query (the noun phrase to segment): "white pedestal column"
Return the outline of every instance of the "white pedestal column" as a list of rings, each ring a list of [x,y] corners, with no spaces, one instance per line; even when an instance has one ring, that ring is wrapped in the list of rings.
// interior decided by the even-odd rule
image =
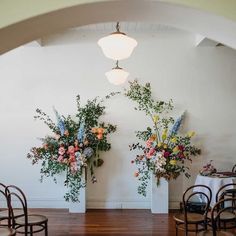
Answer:
[[[85,213],[86,211],[86,187],[82,188],[80,190],[79,198],[79,202],[69,202],[69,212],[72,213]],[[83,170],[82,181],[85,182],[85,174]]]
[[[151,189],[152,193],[151,194],[151,212],[154,213],[168,213],[169,211],[169,184],[167,180],[163,178],[161,178],[158,187],[157,184],[157,180],[153,174],[151,185],[152,183]]]

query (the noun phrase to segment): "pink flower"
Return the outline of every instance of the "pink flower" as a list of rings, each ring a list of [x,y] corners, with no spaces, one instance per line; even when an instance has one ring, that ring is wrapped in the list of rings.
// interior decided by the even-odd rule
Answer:
[[[60,155],[57,160],[59,162],[63,162],[63,158],[64,159],[62,155]]]
[[[150,148],[152,147],[152,143],[154,143],[149,139],[148,141],[147,139],[146,145],[149,149]]]
[[[60,147],[58,151],[59,155],[63,156],[65,153],[65,148],[64,147]]]
[[[185,157],[183,153],[179,153],[178,156],[179,158],[184,159]]]
[[[70,165],[70,169],[73,174],[77,172],[78,169],[77,164],[76,162],[71,162]]]
[[[72,163],[72,162],[76,162],[76,158],[74,154],[71,154],[69,158],[69,162]]]
[[[156,152],[155,148],[151,148],[147,154],[147,158],[149,159],[153,156],[154,156]]]
[[[75,149],[74,146],[69,146],[68,149],[67,153],[71,155],[73,155],[75,153]]]
[[[166,151],[164,152],[164,156],[165,158],[169,157],[170,153],[171,152]]]
[[[178,145],[178,149],[183,152],[184,150],[184,146],[182,145]]]

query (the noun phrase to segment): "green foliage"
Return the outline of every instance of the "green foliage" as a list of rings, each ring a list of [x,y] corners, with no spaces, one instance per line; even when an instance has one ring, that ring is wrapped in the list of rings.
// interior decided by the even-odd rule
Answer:
[[[140,85],[137,80],[129,83],[129,88],[125,91],[125,95],[136,104],[135,109],[144,112],[149,117],[153,124],[153,128],[149,127],[145,130],[136,132],[136,137],[145,143],[143,144],[138,143],[130,145],[130,151],[137,149],[141,153],[131,162],[136,164],[137,168],[135,175],[140,182],[138,189],[138,193],[146,196],[146,189],[150,178],[152,174],[157,178],[157,185],[161,177],[162,177],[168,180],[177,178],[182,173],[184,173],[186,177],[190,177],[187,166],[185,165],[185,161],[192,161],[191,156],[195,156],[200,154],[200,150],[191,144],[191,139],[195,133],[191,132],[182,136],[178,134],[179,128],[183,119],[183,115],[175,121],[175,119],[167,113],[173,110],[173,101],[171,100],[167,102],[156,100],[152,97],[151,85],[148,83],[144,85]]]
[[[108,135],[116,131],[116,126],[99,121],[105,113],[105,106],[103,105],[104,99],[100,99],[97,97],[90,101],[90,100],[82,107],[80,104],[80,96],[78,95],[76,99],[77,105],[77,112],[76,116],[77,120],[73,120],[71,116],[60,116],[58,112],[55,109],[55,113],[57,120],[57,124],[53,122],[49,116],[40,109],[36,109],[35,119],[42,121],[52,130],[53,135],[42,138],[42,146],[38,147],[32,147],[27,156],[32,162],[32,164],[41,164],[40,174],[41,172],[41,182],[44,177],[52,177],[56,183],[57,181],[56,176],[62,173],[66,173],[66,177],[64,183],[68,190],[64,196],[65,200],[75,202],[79,201],[79,195],[80,189],[86,185],[82,178],[83,171],[89,170],[92,182],[96,182],[96,178],[94,174],[94,169],[101,166],[104,162],[100,156],[100,151],[110,151],[111,145],[108,140]],[[111,93],[104,98],[109,99],[118,93]]]

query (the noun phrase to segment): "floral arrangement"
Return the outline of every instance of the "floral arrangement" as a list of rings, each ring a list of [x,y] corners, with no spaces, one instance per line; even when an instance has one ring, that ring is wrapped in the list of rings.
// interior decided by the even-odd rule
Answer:
[[[190,132],[182,136],[178,134],[179,129],[185,115],[183,115],[175,121],[173,117],[167,114],[173,109],[173,104],[172,100],[167,102],[161,101],[157,101],[152,98],[152,93],[150,84],[148,83],[143,86],[139,84],[137,80],[132,81],[134,82],[129,82],[129,87],[125,92],[125,96],[134,101],[137,105],[134,110],[144,111],[152,123],[152,127],[147,127],[146,131],[137,131],[135,136],[143,142],[141,143],[135,143],[129,146],[131,151],[136,149],[141,152],[131,162],[137,165],[137,170],[134,175],[136,176],[141,183],[138,188],[138,193],[146,196],[146,189],[152,172],[157,179],[157,185],[161,177],[164,177],[166,180],[175,179],[182,173],[184,173],[186,177],[190,177],[185,161],[192,161],[191,156],[199,155],[201,150],[191,144],[191,139],[195,134],[195,132]]]
[[[207,164],[203,166],[202,170],[200,170],[200,174],[204,176],[212,175],[213,174],[217,172],[217,171],[213,164],[212,165],[213,160],[210,160]]]
[[[84,107],[80,107],[80,96],[77,96],[77,108],[76,121],[70,115],[66,117],[61,115],[54,109],[55,114],[57,119],[56,123],[46,114],[41,110],[37,109],[35,118],[44,122],[52,131],[54,134],[41,139],[43,145],[39,147],[33,147],[30,151],[27,156],[32,162],[32,164],[36,164],[41,163],[41,182],[44,177],[53,177],[54,181],[57,182],[56,175],[66,172],[66,175],[64,183],[68,190],[64,197],[66,201],[70,201],[75,202],[79,201],[79,194],[80,188],[85,187],[86,183],[83,181],[82,176],[83,171],[90,171],[91,179],[93,183],[97,181],[94,172],[95,167],[100,167],[104,162],[99,155],[100,151],[108,151],[111,147],[111,145],[107,139],[108,134],[116,131],[116,126],[102,122],[99,122],[100,117],[105,113],[105,106],[102,105],[103,99],[96,98],[90,101],[90,99]],[[107,99],[116,94],[117,93],[112,93],[105,97]]]

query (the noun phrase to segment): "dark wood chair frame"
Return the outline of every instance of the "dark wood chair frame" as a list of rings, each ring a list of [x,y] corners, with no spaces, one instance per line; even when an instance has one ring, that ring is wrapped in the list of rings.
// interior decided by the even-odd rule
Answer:
[[[16,231],[10,227],[12,226],[11,223],[10,211],[8,207],[7,200],[7,196],[5,190],[6,192],[6,185],[5,185],[2,183],[0,183],[0,194],[3,198],[3,202],[4,200],[7,208],[6,210],[4,205],[4,210],[1,211],[2,215],[0,215],[0,221],[5,221],[6,219],[7,223],[5,224],[6,223],[2,224],[0,222],[0,236],[4,235],[5,236],[14,236],[16,235]],[[1,206],[0,208],[1,210]]]
[[[9,209],[5,208],[7,209],[4,208],[4,210],[0,211],[0,222],[3,221],[7,221],[7,224],[4,223],[3,225],[1,222],[1,226],[6,226],[10,225],[10,213]],[[7,197],[5,192],[6,190],[6,185],[5,185],[2,183],[0,183],[0,191],[1,195],[5,201],[6,205],[7,203]]]
[[[203,185],[194,185],[190,187],[183,193],[182,201],[183,205],[183,213],[179,215],[183,215],[183,220],[179,218],[178,219],[178,215],[174,216],[176,232],[176,236],[178,235],[178,231],[179,229],[184,230],[184,232],[185,236],[187,236],[189,231],[190,232],[197,232],[206,230],[208,222],[207,214],[209,210],[212,197],[212,193],[211,189],[207,186]],[[206,201],[205,202],[204,214],[196,213],[188,212],[189,204],[190,203],[193,196],[195,196],[204,197]],[[188,220],[188,216],[193,215],[193,214],[201,216],[202,214],[201,220],[191,221]],[[195,189],[193,188],[198,188],[196,187],[201,187],[207,189],[208,194],[205,193],[201,191],[195,191],[191,193],[189,193]],[[189,225],[195,225],[195,229],[189,229]]]
[[[232,172],[235,173],[236,173],[236,164],[235,164],[232,169]]]
[[[228,206],[226,206],[226,202],[232,203],[232,202],[236,203],[236,198],[224,198],[226,199],[222,199],[217,202],[212,209],[211,214],[211,223],[212,227],[211,230],[207,230],[207,232],[202,232],[196,235],[202,236],[200,235],[210,235],[214,236],[221,235],[227,236],[228,235],[235,235],[234,233],[228,232],[224,230],[222,231],[222,229],[219,225],[219,221],[221,220],[221,215],[225,213],[224,212],[228,211],[235,212],[236,208],[236,204],[228,204]],[[220,234],[221,232],[224,234]]]
[[[236,183],[228,183],[230,184],[223,185],[217,192],[215,198],[216,196],[216,202],[218,202],[221,200],[229,198],[236,198]],[[218,227],[225,229],[223,230],[229,229],[236,228],[236,224],[234,225],[227,226],[227,222],[228,223],[236,222],[236,216],[233,211],[232,213],[232,218],[230,219],[224,219],[223,215],[219,220],[218,223],[219,224]],[[234,200],[232,203],[234,206],[236,203]],[[223,224],[223,227],[220,225]],[[235,216],[234,218],[233,216],[234,214]],[[227,188],[232,187],[229,189]],[[226,212],[226,211],[227,210],[223,211]]]
[[[8,205],[12,219],[12,225],[16,232],[21,234],[25,234],[25,236],[29,234],[32,236],[35,233],[42,232],[40,231],[45,231],[45,236],[48,236],[48,221],[47,217],[41,215],[33,214],[28,214],[27,201],[26,197],[23,191],[18,187],[13,185],[10,185],[6,187],[6,191],[7,195]],[[24,215],[16,218],[14,214],[14,209],[12,203],[13,199],[18,201],[22,208],[24,213]],[[39,220],[35,220],[31,222],[30,219],[32,217]],[[34,229],[35,226],[37,226],[37,229]]]

